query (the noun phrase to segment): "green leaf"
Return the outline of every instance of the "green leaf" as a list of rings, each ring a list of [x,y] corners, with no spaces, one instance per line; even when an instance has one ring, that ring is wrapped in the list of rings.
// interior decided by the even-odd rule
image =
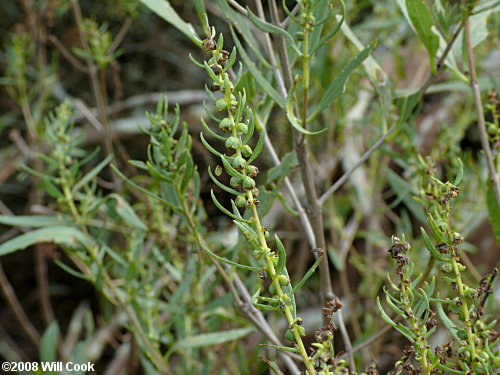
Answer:
[[[463,177],[463,164],[460,158],[458,158],[458,170],[457,175],[453,184],[455,186],[459,186],[460,183]]]
[[[202,249],[206,251],[209,255],[222,262],[236,267],[239,268],[252,271],[259,271],[263,268],[259,267],[254,267],[241,264],[235,262],[219,256],[212,252],[204,242],[201,238],[199,244],[201,245]]]
[[[205,5],[204,4],[204,0],[193,0],[195,10],[198,15],[204,34],[208,36],[210,34],[209,31],[209,26],[207,21]]]
[[[139,229],[137,230],[147,231],[148,229],[147,227],[136,214],[134,210],[124,198],[117,194],[113,193],[106,197],[106,199],[113,199],[116,201],[116,205],[114,208],[116,212],[123,220],[127,224],[132,228]]]
[[[243,328],[214,332],[196,335],[177,341],[170,350],[169,352],[173,352],[177,351],[208,346],[212,346],[239,339],[246,336],[254,331],[254,327],[247,327]]]
[[[425,0],[406,0],[406,5],[409,17],[416,31],[419,38],[425,46],[429,54],[430,60],[431,72],[436,73],[435,59],[436,53],[439,47],[439,37],[431,30],[434,26],[434,20]]]
[[[290,170],[298,166],[297,156],[295,151],[291,151],[285,155],[282,159],[280,164],[269,169],[267,173],[266,180],[265,184],[270,184],[272,181],[279,180],[289,175]]]
[[[455,324],[450,320],[444,311],[441,303],[439,302],[435,302],[436,310],[437,314],[441,321],[445,326],[453,337],[460,342],[460,340],[457,334],[457,328]]]
[[[279,276],[285,267],[286,263],[286,251],[283,244],[277,235],[275,235],[275,239],[277,247],[278,255],[279,256],[277,265],[276,266],[276,272]]]
[[[113,157],[112,155],[109,155],[95,167],[90,171],[72,187],[72,193],[75,194],[82,187],[86,184],[93,180],[107,164],[111,161]]]
[[[262,88],[281,108],[285,108],[285,103],[283,98],[279,94],[272,86],[266,78],[262,74],[259,68],[255,64],[249,57],[246,53],[239,40],[232,26],[230,26],[230,30],[235,44],[237,48],[240,55],[254,77],[257,82]]]
[[[209,176],[216,185],[227,192],[234,195],[240,195],[241,193],[223,184],[219,181],[218,181],[216,177],[212,174],[210,166],[209,165],[208,170]]]
[[[86,280],[90,279],[87,276],[80,272],[75,270],[57,259],[53,259],[54,263],[64,270],[64,271],[73,276],[81,279]]]
[[[390,325],[394,328],[396,328],[397,324],[390,318],[382,307],[380,301],[380,297],[379,299],[378,295],[376,301],[379,312],[380,313],[382,318],[386,323]]]
[[[439,242],[445,243],[449,242],[446,239],[446,238],[441,230],[438,226],[433,217],[432,214],[428,213],[427,216],[428,223],[435,237]]]
[[[179,209],[163,198],[153,193],[137,184],[128,178],[117,168],[113,165],[111,165],[111,168],[117,173],[119,177],[126,181],[128,184],[132,186],[138,190],[151,197],[160,201],[165,204],[169,207],[173,209]]]
[[[78,246],[80,242],[85,242],[88,240],[84,233],[75,228],[67,226],[54,226],[52,227],[42,228],[20,235],[5,242],[0,247],[0,256],[2,256],[19,250],[23,250],[32,245],[44,242],[51,242],[72,247]]]
[[[46,178],[42,178],[40,184],[41,188],[50,196],[57,199],[62,198],[64,198],[64,195],[59,190],[57,187],[50,179]]]
[[[425,214],[423,213],[421,205],[415,201],[412,197],[414,190],[413,186],[406,181],[401,177],[389,168],[386,168],[386,176],[390,186],[392,190],[396,193],[398,197],[395,201],[390,204],[390,208],[394,207],[402,201],[415,217],[423,223],[426,221]]]
[[[272,370],[275,375],[283,375],[285,374],[281,371],[276,363],[262,356],[259,356],[260,359]],[[276,348],[277,349],[281,349],[282,347],[275,346],[271,345],[267,345],[261,344],[263,346],[272,346]]]
[[[195,30],[191,24],[184,21],[180,17],[167,0],[139,0],[152,11],[176,28],[188,37],[192,41],[197,45],[201,47],[202,43]]]
[[[204,146],[211,152],[215,155],[221,157],[222,157],[222,154],[213,148],[204,138],[203,133],[200,133],[200,139]]]
[[[500,244],[500,208],[496,199],[495,194],[491,182],[488,182],[488,186],[486,196],[486,201],[488,209],[489,217],[497,244]]]
[[[211,190],[211,196],[214,203],[223,213],[235,220],[242,221],[240,222],[250,223],[250,220],[248,220],[242,219],[242,218],[235,215],[222,206],[218,201],[215,196],[213,192],[213,190]]]
[[[43,215],[37,216],[12,216],[0,215],[0,224],[8,225],[18,227],[44,227],[62,225],[68,224],[70,222],[55,216],[47,216]]]
[[[202,116],[200,119],[203,127],[211,136],[221,141],[223,141],[225,142],[227,138],[220,135],[214,132],[206,123],[203,118]]]
[[[296,284],[293,288],[291,292],[291,294],[293,294],[303,286],[307,280],[311,277],[315,270],[317,268],[321,261],[323,256],[319,256],[311,267],[306,273],[299,283]]]
[[[249,18],[256,27],[262,31],[273,34],[277,34],[282,36],[286,39],[293,49],[297,52],[299,56],[303,55],[295,42],[294,38],[285,30],[279,27],[265,21],[256,16],[250,9],[247,5],[247,13]]]
[[[59,327],[57,321],[53,321],[45,331],[41,338],[40,347],[40,361],[45,362],[52,362],[56,361],[57,357],[57,349],[59,334]],[[55,373],[53,372],[46,372],[47,375]]]
[[[421,231],[426,247],[429,251],[433,257],[441,261],[447,261],[447,259],[441,255],[434,245],[431,242],[424,228],[420,226]]]
[[[385,289],[384,291],[386,294],[386,301],[388,305],[391,309],[393,311],[399,315],[404,319],[407,319],[407,317],[405,313],[400,309],[396,306],[390,297],[388,292]]]
[[[256,145],[252,153],[252,154],[248,160],[248,164],[251,164],[259,155],[263,148],[266,134],[266,132],[262,129],[258,140]]]
[[[189,183],[192,179],[195,167],[194,168],[194,163],[191,156],[187,150],[187,157],[184,171],[183,172],[182,181],[181,179],[180,189],[181,193],[185,191]]]
[[[326,90],[318,105],[314,108],[313,113],[309,116],[308,121],[309,122],[313,119],[322,111],[330,105],[337,98],[345,92],[347,83],[354,70],[367,58],[375,45],[372,44],[361,51],[355,58],[351,60],[329,85]]]
[[[320,134],[327,130],[327,127],[319,131],[314,132],[308,130],[303,127],[300,120],[296,117],[294,112],[295,106],[294,92],[298,82],[295,81],[289,91],[287,96],[286,105],[286,114],[289,121],[292,126],[298,131],[303,134],[310,135],[315,135]]]

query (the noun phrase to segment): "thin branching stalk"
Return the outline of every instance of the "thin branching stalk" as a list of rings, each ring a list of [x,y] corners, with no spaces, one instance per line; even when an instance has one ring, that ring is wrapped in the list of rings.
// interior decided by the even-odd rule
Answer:
[[[500,181],[499,172],[496,170],[491,149],[485,122],[483,108],[479,86],[477,80],[474,52],[471,40],[471,34],[470,17],[467,17],[465,24],[465,37],[469,68],[471,88],[477,115],[477,123],[482,147],[485,155],[492,187],[498,205],[500,208]]]

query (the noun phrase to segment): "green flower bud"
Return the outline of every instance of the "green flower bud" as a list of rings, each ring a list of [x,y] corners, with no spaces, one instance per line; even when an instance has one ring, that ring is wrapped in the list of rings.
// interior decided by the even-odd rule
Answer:
[[[284,286],[288,285],[290,282],[289,278],[285,275],[278,275],[278,279],[281,285]]]
[[[232,131],[234,125],[233,121],[229,118],[224,118],[219,124],[219,129],[224,132],[228,133]]]
[[[243,169],[246,165],[246,161],[243,157],[239,156],[235,156],[232,160],[232,165],[235,169],[239,170]]]
[[[225,98],[219,98],[216,102],[216,107],[217,111],[221,112],[225,110],[226,110],[226,103]]]
[[[252,148],[248,145],[244,145],[242,148],[241,153],[242,151],[243,156],[248,158],[249,157],[252,155]]]
[[[225,143],[226,148],[235,150],[239,148],[241,145],[241,140],[237,137],[232,136],[228,138]]]
[[[297,325],[296,324],[296,328],[298,332],[300,335],[301,336],[305,336],[306,334],[304,327]]]
[[[462,243],[464,241],[464,237],[459,233],[458,232],[454,232],[452,236],[453,240],[453,244],[457,245],[458,244]]]
[[[287,306],[291,306],[292,305],[292,301],[289,295],[288,294],[284,294],[283,296],[283,300]]]
[[[238,207],[245,207],[246,205],[246,197],[244,195],[240,195],[236,197],[235,205]]]
[[[243,189],[248,190],[252,190],[255,186],[255,182],[251,177],[245,176],[245,177],[243,180],[242,185]]]
[[[449,273],[453,271],[453,268],[451,264],[450,263],[446,263],[441,266],[441,271],[445,273]]]
[[[241,187],[242,179],[238,177],[234,177],[233,175],[230,180],[230,185],[235,188],[237,188]]]
[[[235,100],[231,100],[230,103],[230,107],[229,107],[231,112],[235,113],[238,105],[238,102]]]
[[[245,134],[248,132],[248,126],[245,124],[241,122],[240,122],[236,124],[236,128],[238,132]]]
[[[467,267],[466,266],[462,264],[457,262],[457,267],[460,272],[461,272],[465,271]]]
[[[247,174],[251,177],[254,177],[258,175],[259,171],[260,170],[256,167],[251,165],[248,165],[246,169]]]

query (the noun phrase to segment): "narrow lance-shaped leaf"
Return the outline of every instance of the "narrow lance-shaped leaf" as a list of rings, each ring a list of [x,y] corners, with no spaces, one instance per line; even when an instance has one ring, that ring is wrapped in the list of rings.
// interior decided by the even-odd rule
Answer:
[[[431,229],[435,237],[441,242],[447,243],[447,241],[442,231],[440,230],[433,217],[432,214],[429,213],[427,216],[428,222]]]
[[[152,11],[176,28],[188,37],[192,41],[197,45],[201,47],[202,42],[197,35],[195,30],[191,24],[186,22],[180,17],[167,0],[139,0]]]
[[[406,319],[407,318],[405,313],[394,304],[390,297],[389,293],[386,291],[385,290],[386,296],[386,301],[388,305],[391,309],[393,311],[399,315],[404,319]]]
[[[37,243],[48,242],[53,242],[61,245],[65,245],[70,247],[74,247],[89,240],[81,231],[76,228],[67,226],[54,226],[52,227],[48,227],[35,230],[22,234],[7,241],[0,245],[0,256],[2,256],[19,250],[23,250]]]
[[[460,158],[458,158],[458,170],[457,175],[453,184],[455,186],[459,186],[460,183],[463,177],[463,164]]]
[[[257,82],[264,90],[281,108],[285,108],[285,103],[283,99],[262,74],[259,69],[251,59],[249,58],[236,35],[231,25],[230,30],[235,44],[243,60],[247,66]]]
[[[200,132],[200,139],[204,146],[211,152],[217,156],[222,157],[222,154],[213,148],[205,139],[202,132],[201,134]]]
[[[431,242],[424,228],[420,227],[421,231],[426,247],[429,251],[433,257],[441,261],[446,261],[447,259],[438,252],[436,248]]]
[[[321,133],[327,130],[327,128],[315,132],[305,129],[300,122],[300,120],[296,117],[294,112],[295,106],[294,94],[297,83],[298,82],[294,82],[291,87],[288,94],[286,102],[286,114],[289,121],[292,126],[298,131],[303,134],[310,135],[316,135]]]
[[[221,205],[216,198],[213,192],[213,190],[211,190],[211,196],[214,203],[223,213],[235,220],[236,220],[248,223],[251,221],[243,219],[242,218],[237,216],[233,214]]]
[[[264,130],[265,129],[262,129],[260,134],[259,139],[252,153],[252,154],[248,160],[248,164],[251,164],[259,155],[263,148],[266,134]]]
[[[141,220],[137,215],[133,209],[129,204],[123,197],[118,194],[113,193],[107,196],[106,199],[115,199],[116,203],[115,209],[117,213],[124,221],[126,223],[131,227],[139,230],[146,231],[149,229]]]
[[[57,355],[57,350],[60,330],[57,322],[53,321],[45,331],[41,339],[40,346],[40,360],[46,362],[51,362],[56,361]]]
[[[307,280],[311,277],[315,270],[321,262],[322,258],[322,256],[319,256],[311,267],[306,273],[299,283],[296,284],[293,288],[291,294],[293,294],[303,286]]]
[[[231,265],[235,267],[247,270],[253,271],[257,271],[257,272],[261,270],[261,267],[254,267],[246,265],[241,264],[219,256],[211,251],[206,244],[205,244],[203,240],[200,240],[199,242],[203,250],[207,252],[208,254],[221,262]]]
[[[275,239],[278,253],[278,261],[276,267],[276,272],[279,276],[283,270],[286,264],[286,252],[283,244],[277,235],[275,235]]]
[[[138,190],[151,197],[160,201],[170,207],[170,208],[178,210],[178,207],[174,206],[174,205],[163,198],[159,196],[140,186],[125,176],[123,174],[120,170],[113,165],[111,165],[111,167],[119,176],[121,178],[127,182],[128,184],[132,186]]]
[[[432,29],[434,26],[434,20],[425,0],[406,0],[406,6],[408,11],[408,15],[416,31],[419,38],[425,46],[428,52],[430,59],[431,72],[436,73],[435,59],[436,53],[439,47],[439,37],[434,33]]]
[[[0,215],[0,224],[13,226],[18,227],[43,227],[69,224],[69,220],[65,220],[64,218],[59,218],[55,216],[48,216],[44,215],[36,216],[14,216]]]
[[[211,171],[211,169],[209,165],[208,170],[209,176],[216,185],[225,191],[231,194],[236,195],[240,195],[241,193],[223,184],[219,181],[217,179],[213,174]]]
[[[440,302],[435,302],[436,310],[438,316],[450,333],[456,340],[460,341],[460,340],[457,334],[457,328],[455,324],[450,320],[444,311],[442,306]]]
[[[282,371],[281,371],[276,363],[262,356],[259,356],[260,359],[272,370],[275,375],[284,375]],[[277,349],[281,349],[283,347],[279,347],[275,346]],[[272,345],[267,345],[270,346]]]
[[[353,72],[370,54],[373,48],[373,44],[372,44],[361,51],[355,58],[351,60],[329,85],[320,101],[309,117],[308,122],[312,121],[318,114],[326,108],[337,98],[345,92],[347,82]]]
[[[249,18],[256,27],[261,30],[267,33],[276,34],[283,36],[291,46],[295,50],[299,56],[303,56],[300,50],[295,42],[294,38],[285,30],[277,26],[267,22],[261,19],[254,14],[247,5],[247,13]]]
[[[215,345],[239,339],[249,334],[254,331],[254,327],[247,327],[235,329],[208,333],[191,336],[180,340],[175,343],[169,352],[171,352],[188,349],[202,347]]]
[[[271,344],[259,344],[259,346],[265,347],[269,347],[273,348],[287,352],[297,353],[301,354],[300,349],[296,348],[280,346]]]

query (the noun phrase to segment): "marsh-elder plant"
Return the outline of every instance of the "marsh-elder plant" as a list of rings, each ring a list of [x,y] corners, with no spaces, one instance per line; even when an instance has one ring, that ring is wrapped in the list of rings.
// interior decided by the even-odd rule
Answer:
[[[45,326],[42,333],[33,325],[0,266],[0,283],[8,304],[42,361],[106,361],[110,349],[113,354],[107,371],[155,374],[362,374],[496,374],[500,367],[498,323],[498,245],[500,241],[500,143],[498,83],[494,76],[498,44],[498,1],[463,1],[454,2],[411,0],[373,2],[333,0],[269,1],[195,0],[182,5],[164,0],[113,1],[123,20],[116,33],[101,16],[89,17],[77,1],[44,3],[34,8],[21,1],[27,19],[25,28],[13,30],[2,56],[5,72],[1,82],[16,109],[6,117],[13,129],[7,155],[15,155],[19,182],[31,186],[29,202],[14,215],[2,204],[1,224],[15,228],[2,236],[2,257],[35,246],[40,305]],[[161,35],[166,20],[179,44],[167,48],[165,60],[192,80],[184,84],[205,99],[192,107],[169,106],[169,96],[162,97],[134,131],[140,142],[127,144],[112,116],[138,100],[116,102],[129,88],[120,81],[120,63],[126,64],[132,44],[121,41],[146,19],[148,27],[162,21],[155,33]],[[52,306],[53,295],[46,261],[93,286],[98,295],[99,307],[77,306],[68,320]],[[72,49],[63,44],[52,26],[66,22],[70,11],[78,42]],[[89,83],[80,95],[65,87],[66,63],[81,74],[75,81]],[[2,356],[13,361],[25,355],[8,339],[0,339]],[[81,125],[82,119],[92,124],[101,147],[95,147]],[[164,78],[148,61],[141,74]],[[158,58],[164,52],[154,43]],[[54,242],[52,253],[43,247]],[[97,14],[91,5],[87,14]]]

